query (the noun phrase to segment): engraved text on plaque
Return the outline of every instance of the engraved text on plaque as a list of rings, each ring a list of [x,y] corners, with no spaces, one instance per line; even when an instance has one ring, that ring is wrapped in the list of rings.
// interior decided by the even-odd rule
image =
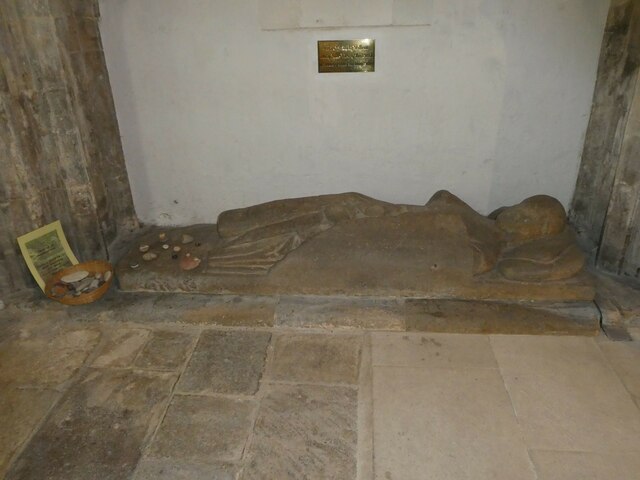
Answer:
[[[375,40],[371,39],[363,39],[361,40],[350,40],[318,41],[318,73],[324,73],[351,72],[375,72]]]

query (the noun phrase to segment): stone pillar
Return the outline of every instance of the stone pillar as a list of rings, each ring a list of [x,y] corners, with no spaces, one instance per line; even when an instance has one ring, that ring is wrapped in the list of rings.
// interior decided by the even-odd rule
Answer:
[[[0,294],[35,285],[19,254],[16,237],[57,219],[61,221],[73,249],[80,259],[108,258],[110,246],[123,231],[138,227],[128,180],[98,26],[98,0],[0,0],[0,140]]]
[[[584,246],[590,251],[592,258],[598,267],[617,274],[640,278],[640,91],[637,86],[640,63],[640,0],[612,0],[603,41],[591,115],[585,141],[584,149],[570,216]]]

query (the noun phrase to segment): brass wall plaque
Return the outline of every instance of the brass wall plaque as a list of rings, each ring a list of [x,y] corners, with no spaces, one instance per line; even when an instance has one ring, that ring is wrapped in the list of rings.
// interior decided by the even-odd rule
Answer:
[[[362,39],[360,40],[346,40],[318,41],[318,73],[324,73],[353,72],[375,72],[375,40],[371,39]]]

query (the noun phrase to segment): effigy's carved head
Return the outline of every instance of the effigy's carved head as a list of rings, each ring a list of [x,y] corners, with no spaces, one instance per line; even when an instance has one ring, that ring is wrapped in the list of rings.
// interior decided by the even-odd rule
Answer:
[[[567,223],[567,217],[565,209],[557,199],[546,195],[537,195],[528,198],[516,205],[499,209],[488,216],[494,219],[498,228],[503,231],[508,241],[514,244],[522,243],[548,236],[560,234],[564,229]]]

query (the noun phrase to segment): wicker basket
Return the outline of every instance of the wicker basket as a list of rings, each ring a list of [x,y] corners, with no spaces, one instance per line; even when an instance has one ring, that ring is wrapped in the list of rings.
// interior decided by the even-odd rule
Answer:
[[[109,289],[113,281],[113,267],[109,262],[98,260],[84,262],[64,269],[54,274],[46,283],[45,290],[45,294],[51,299],[67,305],[82,305],[94,302],[101,298]],[[110,270],[112,274],[108,281],[92,292],[82,294],[76,297],[72,297],[56,298],[50,294],[52,287],[59,282],[62,277],[81,270],[87,271],[91,274],[100,273],[104,274]]]

